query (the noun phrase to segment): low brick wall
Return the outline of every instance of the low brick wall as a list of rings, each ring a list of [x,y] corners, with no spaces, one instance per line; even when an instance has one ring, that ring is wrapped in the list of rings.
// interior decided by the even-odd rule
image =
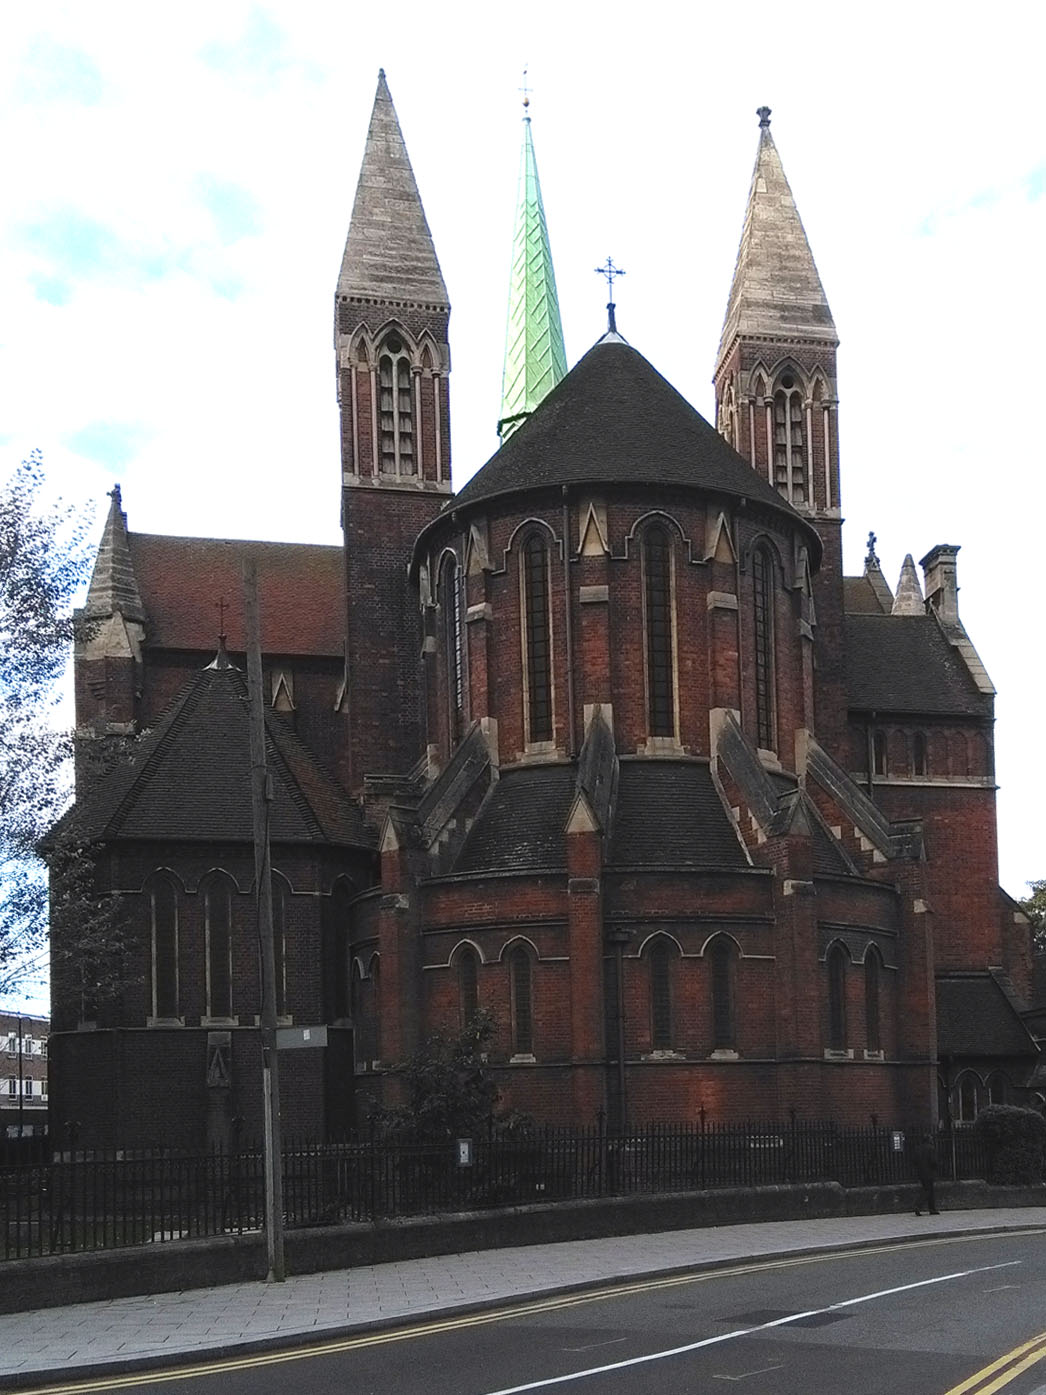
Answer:
[[[468,1251],[732,1224],[899,1213],[912,1209],[919,1190],[913,1186],[846,1189],[834,1183],[622,1197],[292,1231],[285,1236],[288,1273],[301,1274]],[[191,1241],[175,1241],[128,1249],[0,1263],[0,1312],[6,1313],[128,1296],[175,1291],[263,1279],[266,1272],[265,1242],[260,1234]],[[938,1193],[943,1209],[962,1210],[1046,1205],[1046,1187],[990,1187],[983,1182],[940,1183]]]

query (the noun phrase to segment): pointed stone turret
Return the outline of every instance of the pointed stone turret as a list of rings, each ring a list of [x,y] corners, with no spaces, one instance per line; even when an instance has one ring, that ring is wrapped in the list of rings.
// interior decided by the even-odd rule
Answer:
[[[837,343],[835,326],[804,229],[770,129],[770,110],[764,107],[760,109],[760,139],[719,351],[722,358],[738,335],[815,338]]]
[[[126,518],[122,505],[120,485],[116,484],[110,494],[111,503],[95,563],[83,612],[86,617],[103,618],[119,613],[126,620],[144,622],[145,614],[129,548]]]
[[[917,616],[925,615],[926,611],[922,590],[912,555],[908,553],[904,559],[891,611],[892,615]]]
[[[376,300],[389,298],[449,308],[449,301],[430,232],[385,75],[381,69],[338,284],[338,296]]]
[[[529,117],[525,115],[518,202],[513,247],[501,413],[498,430],[504,440],[566,375],[567,368],[556,285]]]
[[[77,725],[85,734],[126,736],[135,730],[141,686],[142,648],[145,637],[145,612],[132,560],[119,484],[110,492],[111,503],[84,606],[76,611],[77,622],[74,661]],[[81,782],[80,768],[76,778]]]

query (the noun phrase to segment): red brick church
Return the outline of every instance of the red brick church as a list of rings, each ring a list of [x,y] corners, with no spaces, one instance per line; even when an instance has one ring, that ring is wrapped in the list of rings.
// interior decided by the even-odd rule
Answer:
[[[344,547],[136,534],[114,489],[75,660],[81,749],[116,749],[111,762],[84,760],[73,821],[96,850],[103,890],[118,893],[131,944],[120,997],[95,1002],[65,960],[56,960],[50,1052],[54,1126],[75,1118],[82,1143],[198,1145],[260,1123],[259,1006],[241,569],[250,555],[259,569],[273,853],[278,1014],[285,1025],[326,1026],[327,1046],[282,1057],[284,1124],[319,1136],[345,1131],[398,1089],[390,1069],[437,1028],[455,1030],[480,1006],[498,1022],[489,1058],[505,1103],[547,1122],[778,1118],[911,1123],[1027,1096],[1039,1051],[1023,1020],[1031,966],[1028,925],[997,883],[992,686],[960,621],[955,546],[923,539],[922,580],[909,556],[893,592],[870,544],[863,576],[844,577],[835,326],[772,136],[766,109],[715,369],[716,425],[708,423],[613,325],[568,372],[529,122],[526,127],[499,451],[455,494],[451,472],[449,299],[384,75],[380,77],[335,300]],[[219,642],[215,598],[229,602]]]

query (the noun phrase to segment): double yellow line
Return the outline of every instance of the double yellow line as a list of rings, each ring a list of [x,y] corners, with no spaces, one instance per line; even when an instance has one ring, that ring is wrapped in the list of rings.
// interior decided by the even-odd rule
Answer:
[[[992,1395],[1006,1386],[1022,1373],[1046,1357],[1046,1332],[1010,1351],[949,1390],[944,1395]]]

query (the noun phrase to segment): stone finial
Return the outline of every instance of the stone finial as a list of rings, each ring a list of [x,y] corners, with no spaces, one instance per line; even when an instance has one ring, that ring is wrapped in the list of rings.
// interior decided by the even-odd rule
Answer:
[[[770,125],[771,109],[767,106],[762,106],[756,110],[759,118],[759,124],[761,129],[768,129]]]
[[[891,611],[892,615],[917,616],[925,614],[925,607],[922,590],[912,555],[908,553],[904,559]]]
[[[877,535],[871,530],[868,535],[867,548],[867,554],[865,560],[865,567],[866,571],[871,567],[880,568],[881,564],[876,552]]]

